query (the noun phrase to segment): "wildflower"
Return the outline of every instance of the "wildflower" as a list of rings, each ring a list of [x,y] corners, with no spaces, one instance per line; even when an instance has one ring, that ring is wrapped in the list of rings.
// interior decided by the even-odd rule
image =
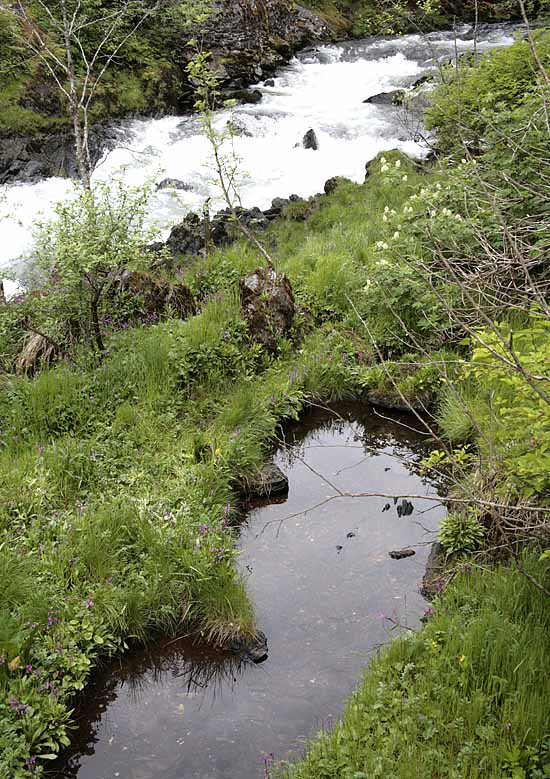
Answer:
[[[383,249],[385,247],[385,243],[382,241],[377,241],[376,244],[376,248],[379,250]]]
[[[223,509],[223,511],[224,517],[228,518],[231,514],[231,506],[230,504],[226,504]]]
[[[383,155],[380,160],[380,161],[382,165],[386,164],[387,161],[385,157]]]
[[[461,159],[461,164],[463,165],[467,164],[467,160],[464,158]]]
[[[12,710],[16,712],[19,716],[23,716],[27,711],[29,707],[28,705],[21,702],[14,698],[10,698],[9,705]]]
[[[459,664],[463,665],[466,659],[465,655],[460,655],[458,659]]]
[[[384,214],[382,218],[384,222],[387,222],[388,221],[388,217],[387,214]]]
[[[199,527],[199,532],[204,535],[205,535],[209,532],[209,528],[208,524],[201,524]]]
[[[394,235],[393,233],[393,238],[396,239],[398,239],[400,237],[400,233],[399,231],[395,231]]]
[[[405,174],[402,176],[402,180],[403,182],[407,182],[408,180],[408,176],[409,175]]]
[[[88,599],[85,604],[87,609],[92,609],[94,605],[94,601],[92,599]]]
[[[217,457],[219,457],[221,454],[222,453],[220,448],[216,448],[214,454]]]
[[[399,169],[401,166],[401,162],[398,158],[395,163],[395,168]]]
[[[383,164],[381,168],[381,172],[383,173],[387,173],[389,170],[390,169],[388,165],[387,164]]]
[[[30,756],[25,762],[25,768],[30,771],[36,771],[37,767],[37,757],[35,756]]]
[[[386,205],[384,208],[384,213],[389,213],[390,209],[389,206]]]
[[[433,650],[435,651],[439,649],[439,646],[437,641],[433,640],[431,640],[430,645],[432,649]]]

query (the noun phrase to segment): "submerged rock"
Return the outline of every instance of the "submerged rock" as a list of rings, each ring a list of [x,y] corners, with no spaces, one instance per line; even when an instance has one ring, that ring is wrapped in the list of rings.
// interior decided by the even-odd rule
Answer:
[[[393,559],[398,560],[407,558],[416,555],[415,550],[408,548],[400,550],[394,550],[389,553],[389,556]]]
[[[239,655],[242,660],[258,664],[268,659],[268,645],[266,636],[262,631],[258,631],[254,636],[245,636],[234,639],[225,648],[232,652]]]
[[[262,345],[269,351],[276,351],[279,339],[290,332],[293,324],[295,312],[295,303],[291,285],[286,275],[276,272],[271,266],[258,269],[240,281],[240,289],[241,305],[244,318],[248,324],[249,334],[253,341]]]

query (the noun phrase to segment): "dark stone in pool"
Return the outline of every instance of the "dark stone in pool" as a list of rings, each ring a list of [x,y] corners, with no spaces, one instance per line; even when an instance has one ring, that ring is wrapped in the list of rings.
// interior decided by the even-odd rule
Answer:
[[[356,534],[352,532],[349,532],[346,537],[349,539],[352,538],[354,538]]]
[[[401,503],[397,507],[397,513],[399,517],[405,516],[409,516],[414,512],[414,507],[412,503],[406,499],[403,499]]]
[[[400,550],[394,550],[389,553],[389,555],[392,559],[399,560],[409,557],[413,556],[417,553],[412,549],[404,549]]]
[[[275,495],[279,495],[288,493],[289,486],[288,479],[278,466],[273,463],[267,463],[257,477],[244,485],[244,492],[251,497],[269,497]]]
[[[382,510],[382,514],[383,513],[387,511],[390,510],[391,506],[391,504],[390,503],[386,503]]]
[[[343,548],[343,546],[341,545],[337,545],[336,548],[336,549],[339,553]]]

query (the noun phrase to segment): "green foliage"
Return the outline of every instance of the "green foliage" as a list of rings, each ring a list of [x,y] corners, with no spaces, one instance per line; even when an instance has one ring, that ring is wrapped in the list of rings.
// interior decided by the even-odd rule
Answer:
[[[469,511],[453,512],[443,519],[440,525],[439,540],[448,556],[468,556],[479,550],[482,545],[485,533],[484,529],[475,510]]]
[[[472,66],[471,62],[459,60],[457,67],[446,69],[443,85],[436,91],[432,106],[427,113],[428,126],[437,132],[438,141],[445,149],[455,150],[462,155],[465,147],[474,150],[485,150],[494,134],[494,117],[516,107],[536,92],[543,79],[533,55],[528,41],[522,40],[506,48],[493,50],[484,55],[478,65]],[[550,63],[550,36],[545,31],[536,35],[536,47],[541,61],[547,68]]]
[[[435,613],[421,632],[405,634],[372,662],[362,683],[348,703],[341,723],[332,732],[319,735],[310,745],[303,761],[280,771],[281,775],[298,779],[340,779],[344,777],[391,777],[395,779],[436,776],[460,779],[518,777],[542,777],[548,769],[548,725],[550,714],[550,692],[546,676],[540,672],[549,661],[548,630],[550,626],[546,598],[513,568],[502,567],[493,572],[476,571],[459,577],[435,606]],[[532,557],[522,561],[529,573],[548,581],[548,572]],[[513,773],[514,764],[526,771]]]
[[[516,487],[525,498],[546,493],[550,490],[550,397],[546,391],[550,361],[550,321],[542,317],[534,317],[527,328],[516,330],[505,324],[500,324],[493,330],[484,330],[477,334],[471,359],[465,375],[474,377],[489,400],[489,413],[481,419],[483,425],[494,444],[498,446],[508,481]],[[509,344],[518,360],[519,368],[510,358]]]
[[[151,237],[144,228],[148,191],[144,189],[130,190],[119,184],[110,189],[105,186],[77,192],[74,199],[56,206],[56,219],[39,227],[36,244],[31,259],[39,301],[34,307],[33,325],[52,339],[59,349],[69,349],[74,342],[83,338],[94,343],[99,352],[104,349],[103,319],[109,314],[109,301],[124,272],[147,268],[150,259],[143,248]]]

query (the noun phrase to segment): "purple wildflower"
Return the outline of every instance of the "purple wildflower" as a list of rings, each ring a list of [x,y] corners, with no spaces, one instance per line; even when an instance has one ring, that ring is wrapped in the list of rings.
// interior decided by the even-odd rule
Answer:
[[[94,605],[94,601],[92,599],[88,599],[86,602],[86,608],[88,609],[92,609]]]
[[[199,527],[199,532],[204,535],[208,534],[209,530],[209,528],[208,524],[201,524]]]
[[[10,698],[9,705],[12,710],[16,712],[19,716],[23,716],[25,714],[29,707],[28,705],[21,702],[14,698]]]

